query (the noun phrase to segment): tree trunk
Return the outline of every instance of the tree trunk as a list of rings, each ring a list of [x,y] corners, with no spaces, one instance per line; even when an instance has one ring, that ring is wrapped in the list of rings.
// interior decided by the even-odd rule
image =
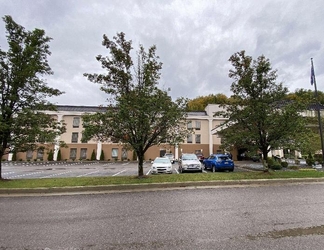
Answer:
[[[2,158],[4,154],[1,152],[0,153],[0,180],[4,179],[2,177]]]
[[[143,153],[139,153],[138,151],[137,156],[138,154],[138,177],[140,178],[144,176],[143,167],[144,158],[144,154]]]
[[[263,149],[262,151],[263,157],[263,166],[264,166],[268,169],[267,159],[268,157],[268,150],[267,149]]]

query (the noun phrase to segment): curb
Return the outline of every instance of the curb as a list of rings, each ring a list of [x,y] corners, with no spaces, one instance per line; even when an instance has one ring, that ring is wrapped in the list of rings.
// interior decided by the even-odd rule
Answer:
[[[287,179],[268,179],[246,180],[235,180],[213,181],[189,182],[161,183],[137,184],[112,185],[98,186],[87,186],[65,187],[41,188],[26,188],[16,189],[4,188],[0,188],[0,195],[9,195],[13,194],[17,195],[22,194],[53,194],[76,193],[103,192],[116,191],[124,192],[141,191],[164,189],[168,189],[177,188],[179,189],[205,187],[208,188],[220,186],[237,186],[258,185],[289,184],[315,183],[324,182],[324,178],[291,178]]]

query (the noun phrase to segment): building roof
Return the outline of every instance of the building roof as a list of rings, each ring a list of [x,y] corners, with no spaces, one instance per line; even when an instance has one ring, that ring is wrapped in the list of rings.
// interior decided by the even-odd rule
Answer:
[[[206,111],[191,111],[186,113],[188,114],[186,115],[191,116],[207,116],[207,115]]]
[[[65,105],[57,105],[57,111],[67,111],[84,112],[104,112],[106,109],[106,107],[100,106],[83,106]]]

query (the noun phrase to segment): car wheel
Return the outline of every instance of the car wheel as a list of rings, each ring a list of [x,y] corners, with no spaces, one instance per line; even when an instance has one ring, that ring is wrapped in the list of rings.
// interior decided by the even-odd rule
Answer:
[[[235,169],[230,169],[229,172],[233,172],[234,170]]]
[[[207,170],[207,168],[205,164],[203,164],[203,169],[206,170]]]

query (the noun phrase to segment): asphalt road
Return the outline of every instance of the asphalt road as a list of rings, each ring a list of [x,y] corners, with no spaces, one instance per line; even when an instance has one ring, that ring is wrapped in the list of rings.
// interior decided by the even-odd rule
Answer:
[[[63,177],[82,177],[105,176],[130,176],[138,174],[138,166],[137,162],[33,162],[29,163],[19,162],[2,162],[2,174],[3,178],[10,179],[52,178]],[[144,162],[144,174],[150,174],[151,162]],[[173,173],[178,175],[177,169],[179,164],[175,163],[173,165]],[[237,167],[235,171],[244,171],[238,168]],[[204,173],[211,173],[210,171]]]
[[[192,188],[180,190],[168,190],[104,194],[82,195],[15,197],[0,198],[0,249],[22,249],[26,250],[35,249],[44,249],[48,250],[57,249],[65,250],[90,249],[139,249],[143,250],[162,249],[243,249],[255,250],[266,249],[275,250],[279,249],[290,250],[322,250],[324,243],[324,183],[311,184],[256,186],[204,188]]]

